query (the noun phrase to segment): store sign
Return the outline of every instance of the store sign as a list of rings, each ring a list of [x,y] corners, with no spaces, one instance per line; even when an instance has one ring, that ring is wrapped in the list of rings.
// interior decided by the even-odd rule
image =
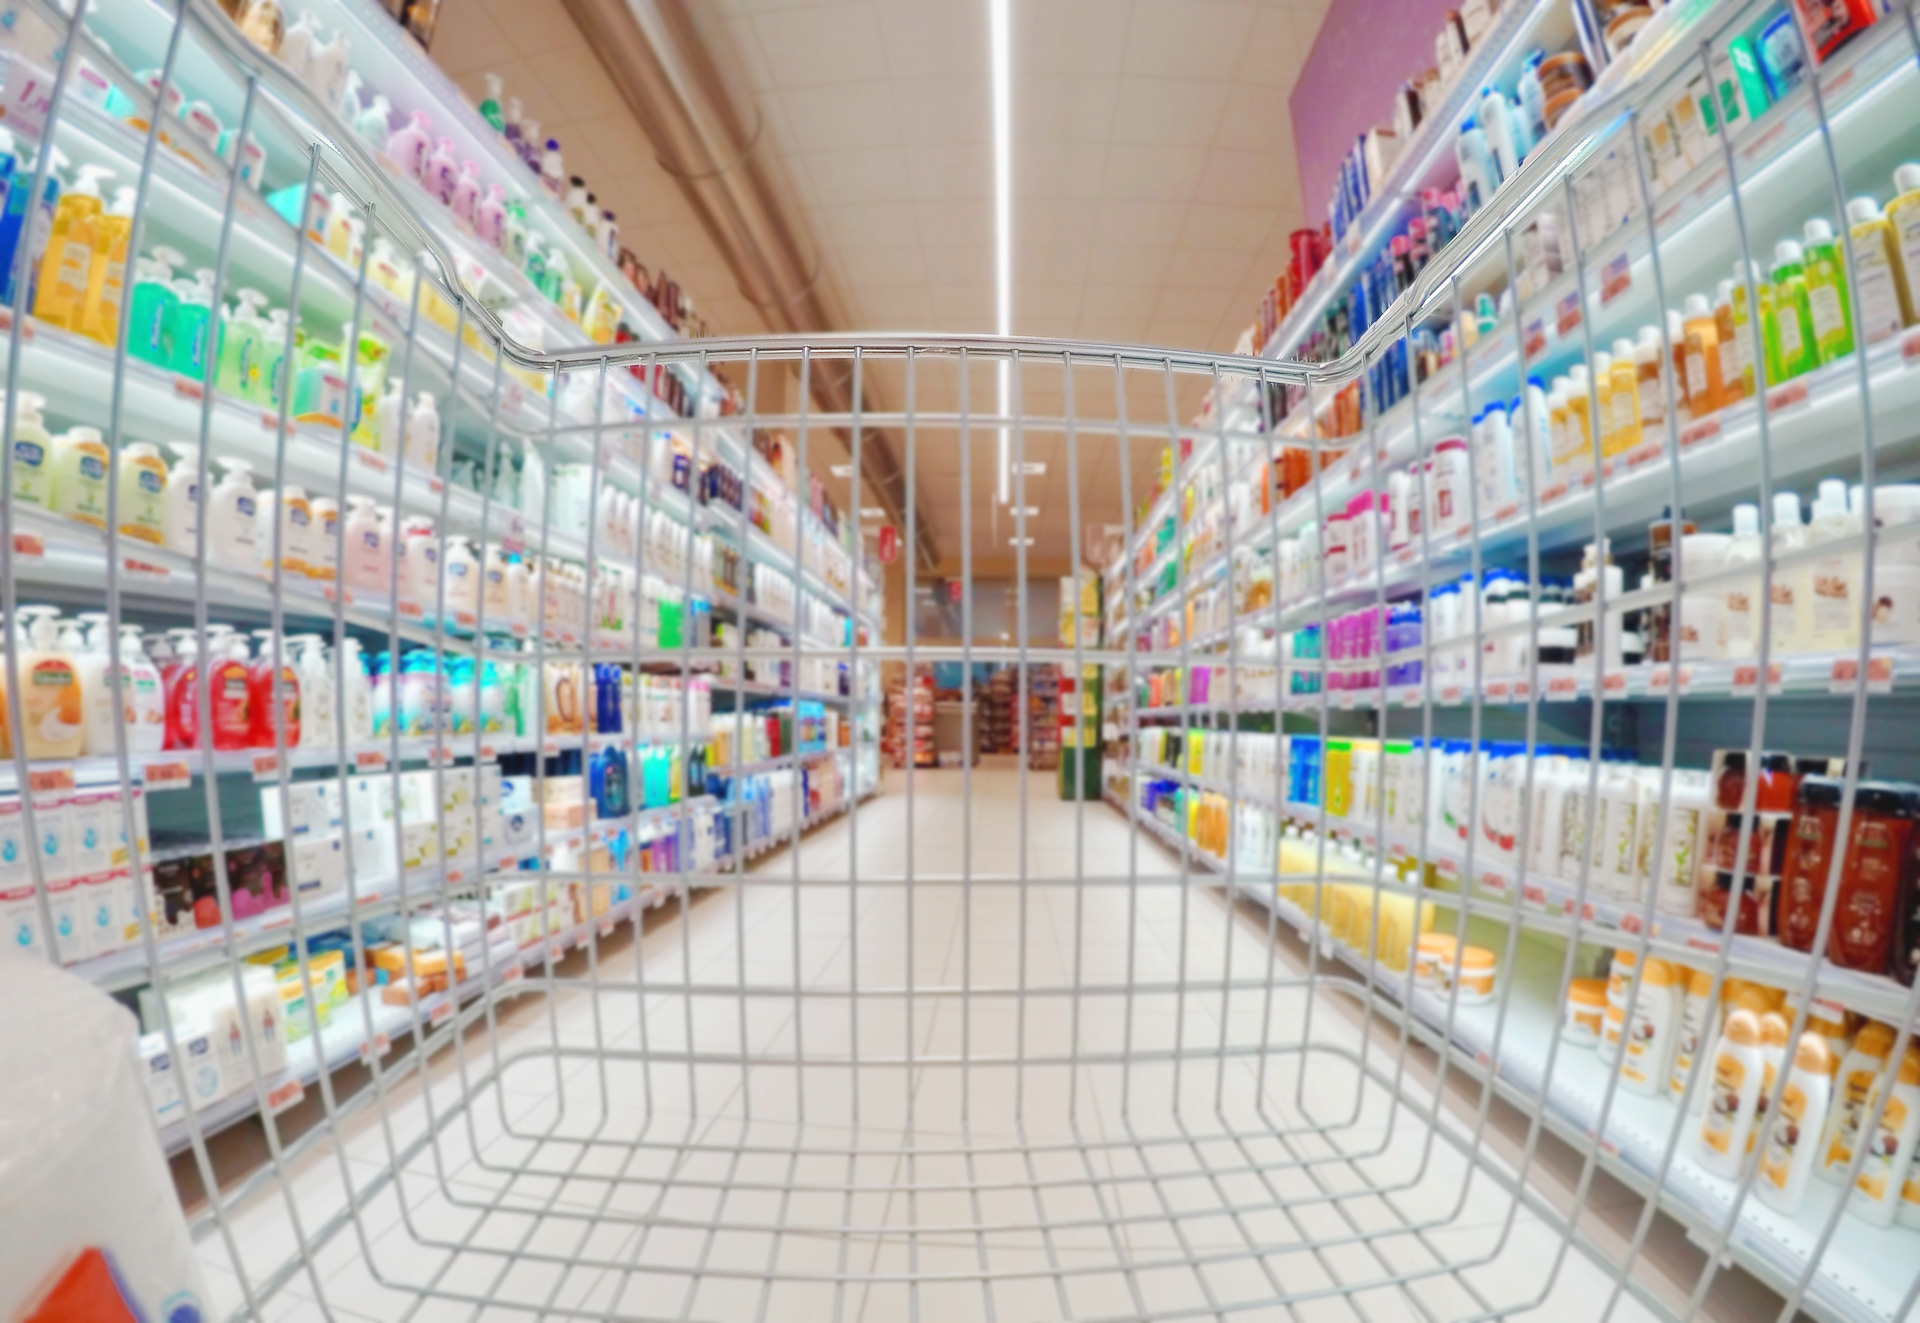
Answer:
[[[880,526],[878,533],[877,553],[882,564],[892,564],[897,560],[899,552],[899,540],[897,528],[890,524]]]

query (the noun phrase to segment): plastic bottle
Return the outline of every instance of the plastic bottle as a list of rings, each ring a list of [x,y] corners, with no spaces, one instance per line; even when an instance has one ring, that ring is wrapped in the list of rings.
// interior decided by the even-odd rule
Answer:
[[[314,47],[309,63],[305,81],[321,100],[331,106],[338,106],[342,102],[350,69],[350,46],[347,34],[337,30],[332,40]]]
[[[274,692],[275,635],[270,628],[251,631],[260,641],[256,658],[247,670],[251,721],[248,739],[252,748],[274,748],[276,743]],[[300,741],[302,713],[299,679],[285,641],[281,640],[278,648],[280,685],[279,700],[280,725],[286,748],[298,747]]]
[[[429,473],[437,471],[440,442],[440,421],[433,394],[423,391],[418,394],[414,408],[407,417],[403,461],[407,465]]]
[[[545,148],[539,160],[539,171],[542,185],[551,197],[559,201],[564,199],[568,177],[566,173],[558,139],[548,138],[545,142]]]
[[[174,250],[161,246],[153,248],[148,258],[136,260],[134,286],[130,297],[132,308],[127,331],[126,350],[129,355],[157,366],[166,367],[172,363],[172,344],[178,303],[172,273],[185,259]]]
[[[1896,333],[1913,319],[1910,291],[1906,288],[1896,256],[1892,227],[1874,198],[1860,197],[1849,200],[1846,210],[1854,272],[1861,305],[1854,310],[1858,342],[1869,345]]]
[[[1754,610],[1761,588],[1756,573],[1730,580],[1726,583],[1722,619],[1727,656],[1740,659],[1755,655],[1758,636],[1758,619]],[[1726,556],[1726,567],[1760,562],[1763,554],[1758,507],[1750,503],[1735,506],[1732,513],[1733,528]]]
[[[337,502],[329,498],[315,497],[310,500],[312,523],[309,533],[309,555],[307,571],[310,578],[330,583],[338,581],[341,526]]]
[[[1469,216],[1490,201],[1500,182],[1497,163],[1489,146],[1486,135],[1474,117],[1462,122],[1455,140],[1455,151],[1460,177],[1459,185],[1464,209]]]
[[[78,330],[101,344],[113,345],[118,337],[126,284],[126,269],[135,195],[133,187],[116,189],[112,205],[93,222],[94,250]]]
[[[1637,404],[1643,436],[1650,430],[1664,428],[1668,419],[1667,396],[1661,373],[1661,342],[1658,327],[1647,326],[1642,328],[1634,347],[1633,360],[1637,389]]]
[[[499,74],[487,73],[483,75],[487,90],[486,96],[479,102],[478,109],[481,116],[498,132],[504,132],[506,125],[501,99],[503,83]]]
[[[477,237],[497,250],[504,248],[506,233],[506,216],[504,192],[498,183],[489,183],[487,189],[486,196],[477,200],[474,209],[474,229]]]
[[[423,516],[409,516],[403,521],[394,553],[400,558],[399,573],[399,594],[402,601],[411,604],[419,611],[425,611],[435,604],[439,572],[438,540],[431,520]]]
[[[1908,294],[1904,312],[1909,325],[1920,319],[1920,163],[1908,162],[1894,170],[1893,181],[1896,194],[1885,206],[1885,216],[1891,229],[1895,267],[1902,287]],[[5,243],[0,243],[0,256],[4,256]]]
[[[307,747],[331,746],[336,738],[333,669],[327,664],[323,641],[319,635],[300,635],[287,640],[295,651],[294,669],[298,678],[301,708],[300,715],[300,745]]]
[[[1745,348],[1740,339],[1733,308],[1733,280],[1720,281],[1714,296],[1713,309],[1721,374],[1721,396],[1723,408],[1746,398],[1744,362]]]
[[[1807,569],[1808,596],[1805,617],[1805,647],[1811,651],[1850,651],[1857,647],[1859,635],[1858,600],[1861,577],[1861,556],[1856,552],[1844,552],[1816,559]],[[1811,547],[1860,533],[1859,517],[1849,509],[1846,484],[1838,478],[1821,481],[1807,528],[1806,543]]]
[[[470,230],[474,227],[481,184],[477,165],[470,160],[463,163],[449,199],[449,205],[457,225]]]
[[[117,512],[122,536],[161,546],[165,540],[165,496],[167,470],[156,446],[146,442],[134,442],[123,445],[119,459]]]
[[[1852,352],[1855,345],[1854,322],[1844,257],[1831,225],[1825,218],[1813,218],[1804,223],[1805,267],[1804,279],[1817,361],[1823,364]]]
[[[94,220],[103,212],[98,180],[112,177],[113,170],[90,164],[79,167],[74,185],[54,206],[52,227],[43,250],[32,307],[35,318],[62,329],[77,330],[84,308],[94,251]]]
[[[1546,99],[1539,75],[1539,70],[1545,57],[1545,51],[1535,50],[1527,54],[1516,88],[1516,98],[1527,126],[1529,141],[1535,145],[1545,139],[1549,131],[1545,113]]]
[[[302,81],[306,81],[310,56],[319,34],[318,23],[310,11],[303,11],[298,18],[286,31],[281,41],[278,58],[288,71]]]
[[[1512,106],[1503,92],[1490,85],[1482,88],[1478,111],[1478,117],[1486,135],[1486,140],[1502,179],[1517,173],[1523,153],[1519,135],[1516,131]]]
[[[1646,1096],[1657,1096],[1666,1089],[1671,1072],[1675,1047],[1680,1031],[1681,1014],[1679,976],[1676,967],[1663,960],[1650,958],[1644,963],[1632,1026],[1624,1041],[1621,1069],[1621,1086]]]
[[[131,703],[131,685],[126,682],[124,667],[118,681],[114,676],[107,641],[108,616],[104,613],[82,613],[78,618],[80,625],[63,624],[60,641],[73,658],[75,674],[82,698],[82,732],[81,757],[105,757],[114,755],[116,726],[124,718],[130,741],[138,719]],[[85,627],[84,639],[75,637],[81,625]]]
[[[1747,263],[1744,272],[1740,263],[1736,261],[1730,289],[1730,310],[1734,341],[1738,348],[1738,365],[1742,398],[1753,398],[1772,366],[1766,351],[1765,318],[1761,308],[1771,306],[1771,288],[1763,278],[1757,263]],[[1723,357],[1723,379],[1729,368]]]
[[[1801,1035],[1781,1097],[1779,1110],[1768,1125],[1754,1191],[1760,1202],[1789,1217],[1798,1211],[1819,1152],[1819,1140],[1830,1108],[1835,1061],[1825,1039],[1811,1032]]]
[[[421,182],[430,196],[443,205],[450,205],[459,176],[457,160],[451,139],[443,137],[425,159],[422,169]]]
[[[428,156],[432,143],[429,117],[424,111],[415,111],[408,122],[389,136],[385,145],[385,153],[403,177],[423,181]]]
[[[1730,1013],[1714,1047],[1711,1089],[1701,1122],[1699,1160],[1704,1169],[1726,1179],[1737,1179],[1747,1151],[1756,1118],[1763,1072],[1759,1021],[1751,1011],[1742,1009]]]
[[[1805,651],[1806,601],[1811,592],[1807,567],[1776,567],[1772,574],[1770,600],[1771,652],[1776,655]],[[1775,560],[1806,545],[1806,530],[1802,521],[1798,494],[1790,492],[1775,492],[1773,500],[1773,517],[1770,530],[1770,543]]]
[[[1614,454],[1625,453],[1639,446],[1644,438],[1639,402],[1637,349],[1633,341],[1622,338],[1615,340],[1610,358],[1611,372],[1609,395],[1611,401],[1612,417],[1609,433]]]
[[[360,645],[356,639],[346,639],[341,657],[341,690],[338,701],[345,714],[345,734],[349,743],[360,743],[372,739],[374,734],[373,702],[372,691]]]
[[[1804,252],[1801,245],[1791,240],[1780,240],[1776,246],[1772,291],[1772,315],[1768,349],[1769,357],[1778,368],[1780,381],[1787,381],[1816,365],[1818,360],[1816,343],[1809,305]]]
[[[1685,969],[1681,1009],[1681,1022],[1674,1048],[1674,1055],[1668,1083],[1668,1095],[1678,1103],[1686,1094],[1694,1055],[1709,1038],[1709,993],[1713,984],[1710,970]],[[1695,1087],[1689,1109],[1697,1111],[1712,1086],[1708,1078]]]
[[[46,429],[41,412],[45,402],[43,397],[31,392],[21,391],[11,395],[14,411],[13,499],[19,503],[45,509],[51,508],[53,439]]]
[[[214,488],[207,505],[207,562],[223,568],[252,574],[258,571],[257,524],[260,501],[251,479],[250,465],[240,460],[221,459],[226,471]]]
[[[462,616],[474,617],[478,614],[481,589],[479,563],[472,550],[469,540],[462,536],[450,535],[446,538],[442,567],[444,582],[444,611],[456,621]]]
[[[1564,441],[1566,466],[1570,477],[1576,480],[1594,467],[1595,448],[1590,416],[1591,403],[1587,364],[1577,362],[1569,369],[1566,391],[1567,420]]]
[[[1692,416],[1697,419],[1720,409],[1725,404],[1717,318],[1706,296],[1693,294],[1686,297],[1683,328],[1685,346],[1686,386]]]
[[[1897,1069],[1879,1076],[1864,1109],[1864,1117],[1870,1117],[1884,1093],[1887,1101],[1876,1132],[1866,1146],[1866,1152],[1848,1200],[1848,1211],[1874,1227],[1892,1226],[1901,1201],[1902,1186],[1920,1136],[1920,1045],[1910,1044]]]
[[[265,296],[256,290],[240,289],[235,292],[235,305],[232,311],[223,313],[220,322],[215,378],[215,388],[243,400],[259,402],[265,398],[264,361],[268,328],[261,311],[266,302]]]
[[[1603,349],[1594,353],[1590,376],[1589,395],[1589,407],[1596,435],[1595,452],[1603,458],[1615,455],[1618,450],[1613,434],[1614,411],[1612,398],[1613,382],[1613,363],[1611,354]]]
[[[311,543],[313,523],[311,504],[303,488],[290,484],[277,491],[268,491],[260,494],[255,534],[257,571],[263,575],[272,575],[276,551],[282,571],[289,576],[306,577],[313,557]],[[277,547],[275,535],[278,528]]]
[[[370,104],[354,121],[354,130],[358,137],[378,148],[385,148],[392,138],[390,102],[383,94],[375,93]]]
[[[1887,1071],[1896,1034],[1889,1025],[1871,1021],[1862,1026],[1851,1047],[1841,1059],[1835,1078],[1833,1101],[1823,1133],[1815,1172],[1831,1182],[1845,1181],[1862,1128],[1869,1114],[1867,1107],[1874,1088]]]
[[[103,529],[106,525],[108,451],[97,428],[76,426],[54,439],[49,478],[49,487],[53,512]]]
[[[69,759],[79,756],[84,740],[85,697],[73,657],[61,646],[56,607],[47,606],[22,606],[14,612],[21,636],[17,641],[15,683],[22,721],[21,744],[28,759]]]
[[[348,498],[349,508],[343,532],[344,582],[349,589],[358,592],[388,593],[391,587],[391,551],[376,503],[372,497],[355,495]]]
[[[195,271],[193,280],[181,280],[174,283],[175,305],[173,310],[169,366],[174,372],[195,382],[204,381],[211,309],[213,272],[205,269]]]

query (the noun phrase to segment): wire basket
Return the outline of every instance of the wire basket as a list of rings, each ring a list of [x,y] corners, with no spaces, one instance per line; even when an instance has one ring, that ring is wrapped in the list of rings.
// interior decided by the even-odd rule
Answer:
[[[1722,76],[1728,42],[1758,11],[1688,12],[1632,83],[1619,78],[1423,267],[1347,308],[1353,343],[1321,365],[1131,347],[938,335],[573,344],[619,316],[582,296],[567,322],[518,259],[463,240],[359,142],[330,101],[266,59],[211,5],[31,4],[51,65],[44,127],[17,135],[113,163],[127,180],[124,305],[63,295],[35,206],[10,272],[8,393],[103,434],[97,517],[33,495],[35,421],[7,409],[0,606],[100,606],[103,671],[165,686],[158,735],[133,699],[67,748],[23,684],[7,686],[13,796],[24,839],[90,825],[122,848],[98,875],[27,856],[7,912],[18,943],[136,1001],[174,1093],[155,1097],[219,1314],[261,1318],[928,1319],[1909,1317],[1920,1232],[1849,1215],[1850,1189],[1881,1153],[1857,1142],[1794,1202],[1763,1193],[1778,1118],[1803,1086],[1782,1057],[1759,1090],[1715,1074],[1719,1005],[1779,990],[1787,1043],[1871,1017],[1900,1061],[1920,1007],[1897,913],[1879,966],[1852,953],[1855,829],[1912,830],[1905,794],[1861,780],[1916,775],[1909,723],[1920,641],[1897,478],[1915,465],[1915,331],[1868,338],[1860,230],[1836,235],[1859,342],[1789,375],[1754,319],[1740,323],[1758,384],[1734,399],[1735,338],[1696,417],[1633,408],[1630,439],[1590,395],[1537,446],[1526,377],[1597,365],[1612,332],[1651,320],[1653,399],[1680,399],[1697,327],[1671,340],[1662,311],[1814,210],[1834,213],[1917,143],[1920,44],[1902,7],[1692,160],[1652,156],[1650,122]],[[955,666],[971,733],[987,665],[1019,760],[936,769],[917,756],[921,674]],[[1833,474],[1862,491],[1816,544],[1761,538],[1750,562],[1681,529]],[[165,242],[208,273],[177,305],[219,310],[242,287],[297,317],[234,316],[154,345],[137,260]],[[849,515],[879,504],[915,572],[884,571],[831,508],[783,482],[845,459]],[[1825,774],[1828,845],[1796,894],[1759,859],[1801,829],[1791,787]],[[154,442],[175,447],[199,512],[184,540],[138,486]],[[1719,1173],[1699,1137],[1727,1091],[1763,1142]],[[1842,597],[1818,622],[1766,607],[1834,562]],[[234,129],[205,144],[155,110],[180,86]],[[880,799],[884,681],[914,695]],[[1892,1086],[1851,1099],[1862,1134],[1900,1131]],[[164,678],[132,634],[187,622]],[[1338,290],[1327,276],[1274,342],[1289,349]],[[49,654],[32,628],[4,635],[10,676]],[[1606,570],[1665,537],[1644,587]],[[1119,522],[1119,560],[1084,568],[1079,550]],[[1546,590],[1589,542],[1597,550],[1568,601]],[[1761,602],[1736,646],[1724,620],[1732,590]],[[117,114],[83,95],[89,68],[124,89]],[[252,459],[260,492],[216,475],[215,456]],[[1516,396],[1504,466],[1486,408]],[[239,500],[263,503],[255,545],[237,545]],[[217,628],[262,624],[258,656]],[[42,197],[50,153],[14,180]],[[1661,864],[1688,813],[1687,859]],[[234,726],[233,676],[256,712]],[[1527,40],[1524,6],[1495,31]]]

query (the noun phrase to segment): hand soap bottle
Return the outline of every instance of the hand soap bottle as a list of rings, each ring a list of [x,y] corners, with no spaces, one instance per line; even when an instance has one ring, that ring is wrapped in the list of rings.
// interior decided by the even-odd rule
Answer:
[[[27,759],[69,759],[79,756],[84,738],[84,696],[73,657],[60,646],[56,607],[26,605],[15,612],[21,632],[16,681],[22,722],[21,743]]]
[[[105,214],[93,221],[94,251],[79,330],[99,343],[111,346],[116,342],[125,294],[125,277],[135,192],[130,186],[117,189],[113,202]]]
[[[50,508],[53,440],[45,426],[41,411],[46,401],[35,393],[20,391],[12,396],[15,411],[12,473],[13,497],[16,502],[45,510]]]
[[[133,442],[122,447],[119,458],[117,509],[120,533],[124,536],[155,545],[162,545],[165,540],[165,496],[167,469],[156,446],[146,442]]]
[[[1812,218],[1805,223],[1805,285],[1818,362],[1824,364],[1852,352],[1855,344],[1851,302],[1842,250],[1826,218]]]
[[[224,569],[250,574],[258,571],[257,526],[259,499],[251,479],[250,466],[242,460],[219,460],[227,471],[214,488],[207,509],[207,561]]]
[[[79,166],[76,182],[54,207],[52,226],[42,255],[33,305],[33,316],[53,326],[77,331],[83,313],[94,250],[94,223],[102,209],[98,180],[111,177],[114,171],[97,165]]]
[[[1783,567],[1776,564],[1772,570],[1769,617],[1771,655],[1777,656],[1806,650],[1806,613],[1805,600],[1808,595],[1808,575],[1805,567]],[[1775,492],[1773,500],[1773,516],[1770,531],[1770,544],[1774,560],[1805,546],[1806,538],[1798,495],[1792,492]]]
[[[106,491],[108,452],[97,428],[76,425],[54,441],[50,491],[55,512],[102,529],[106,526]]]
[[[1861,574],[1861,556],[1856,552],[1823,556],[1809,565],[1806,645],[1809,651],[1850,651],[1857,648],[1859,633],[1857,590]],[[1845,482],[1839,478],[1821,481],[1807,528],[1807,546],[1814,546],[1859,534],[1859,520],[1849,509]]]
[[[1804,372],[1817,363],[1817,351],[1809,304],[1804,253],[1800,243],[1782,239],[1776,246],[1773,286],[1773,305],[1768,350],[1771,365],[1777,366],[1779,375],[1772,383],[1784,382]]]

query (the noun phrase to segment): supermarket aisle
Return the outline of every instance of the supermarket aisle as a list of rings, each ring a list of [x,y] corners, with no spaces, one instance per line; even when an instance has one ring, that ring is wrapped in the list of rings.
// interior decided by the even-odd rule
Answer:
[[[1359,1093],[1345,1057],[1246,1053],[1261,1041],[1362,1047],[1358,1021],[1338,997],[1307,1004],[1302,990],[1221,986],[1297,974],[1297,958],[1249,910],[1232,917],[1213,889],[1177,887],[1178,862],[1102,804],[1060,804],[1048,776],[985,766],[974,773],[970,832],[959,771],[919,773],[911,806],[899,772],[863,810],[762,861],[746,887],[711,890],[631,944],[616,940],[597,966],[602,989],[522,998],[501,1016],[500,1056],[528,1055],[484,1085],[490,1047],[477,1030],[435,1064],[430,1091],[410,1079],[392,1089],[385,1116],[366,1108],[298,1166],[288,1196],[272,1190],[235,1223],[239,1254],[257,1276],[294,1248],[289,1201],[310,1234],[344,1207],[343,1171],[366,1193],[356,1217],[264,1313],[268,1319],[313,1319],[322,1289],[336,1319],[400,1319],[423,1286],[459,1298],[429,1302],[411,1318],[493,1318],[534,1319],[543,1310],[710,1319],[970,1320],[1205,1315],[1290,1290],[1487,1260],[1485,1267],[1427,1278],[1413,1292],[1442,1319],[1534,1299],[1559,1241],[1524,1211],[1503,1240],[1509,1197],[1378,1088]],[[1572,1254],[1538,1316],[1594,1319],[1611,1283]],[[1344,1219],[1356,1242],[1328,1253],[1285,1252],[1309,1228],[1323,1239]],[[218,1239],[203,1244],[221,1306],[238,1287]],[[960,1279],[919,1288],[832,1279],[912,1272]],[[1300,1305],[1300,1319],[1361,1319],[1349,1304],[1329,1298]],[[1078,832],[1089,883],[1076,891],[1040,882],[1072,875]],[[755,1054],[843,1064],[740,1066],[742,1050]],[[1380,1291],[1366,1318],[1401,1318],[1405,1302]],[[976,883],[967,891],[928,880],[970,864]],[[1431,1223],[1444,1229],[1361,1240],[1361,1233]],[[920,883],[900,887],[910,833]],[[1017,883],[1024,802],[1029,886]],[[1376,1036],[1370,1049],[1390,1071],[1394,1041]],[[1409,1098],[1427,1099],[1417,1067],[1405,1079]],[[367,1188],[398,1156],[402,1176]],[[759,1279],[773,1263],[784,1277],[767,1292]],[[407,1150],[434,1123],[439,1142]],[[1614,1319],[1648,1317],[1627,1300]],[[586,980],[584,955],[562,972]],[[691,996],[660,988],[690,978]]]

